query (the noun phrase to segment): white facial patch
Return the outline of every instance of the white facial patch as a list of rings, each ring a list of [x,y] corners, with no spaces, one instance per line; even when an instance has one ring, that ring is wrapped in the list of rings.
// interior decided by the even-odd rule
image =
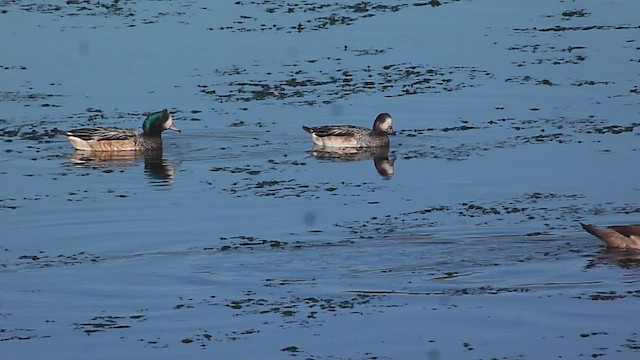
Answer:
[[[391,117],[387,117],[383,123],[381,127],[384,131],[386,131],[390,129],[392,125],[392,119]]]
[[[165,123],[163,127],[164,129],[168,129],[172,127],[173,125],[172,115],[169,115],[169,117],[167,121]]]

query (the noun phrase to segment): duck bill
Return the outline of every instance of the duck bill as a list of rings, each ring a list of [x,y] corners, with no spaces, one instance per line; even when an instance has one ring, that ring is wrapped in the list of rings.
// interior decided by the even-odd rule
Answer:
[[[182,131],[173,125],[166,130],[172,130],[177,132],[181,132]]]

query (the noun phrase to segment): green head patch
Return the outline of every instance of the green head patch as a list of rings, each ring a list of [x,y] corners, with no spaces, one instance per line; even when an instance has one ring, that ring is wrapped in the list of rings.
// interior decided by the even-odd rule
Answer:
[[[167,109],[163,109],[165,110],[154,112],[148,115],[144,122],[142,127],[144,132],[148,132],[154,123],[159,122],[157,123],[161,125],[156,125],[157,127],[161,129],[162,128],[161,124],[162,124],[168,119],[169,115]]]

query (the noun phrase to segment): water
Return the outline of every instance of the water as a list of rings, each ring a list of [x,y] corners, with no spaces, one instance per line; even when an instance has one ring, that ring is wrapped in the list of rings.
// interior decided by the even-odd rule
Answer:
[[[0,243],[0,349],[9,358],[163,358],[501,358],[637,357],[638,253],[609,250],[579,228],[578,221],[604,225],[637,222],[637,187],[631,163],[638,150],[638,4],[548,1],[528,4],[478,1],[443,1],[440,7],[422,3],[228,2],[103,2],[30,3],[0,1],[0,44],[5,51],[0,62],[0,225],[4,234]],[[140,127],[144,112],[169,108],[183,133],[166,133],[161,157],[102,156],[78,153],[54,130],[88,126]],[[372,156],[363,153],[360,159],[317,155],[301,125],[347,123],[368,126],[379,112],[391,112],[397,134],[381,162],[394,172],[381,175]]]

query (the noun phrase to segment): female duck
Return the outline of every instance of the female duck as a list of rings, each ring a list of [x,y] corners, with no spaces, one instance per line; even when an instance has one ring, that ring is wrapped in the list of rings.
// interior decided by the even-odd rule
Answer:
[[[172,115],[165,109],[163,110],[149,114],[142,124],[142,132],[131,129],[125,129],[109,127],[89,128],[81,128],[68,131],[62,131],[61,133],[67,136],[69,140],[76,150],[101,151],[137,151],[161,149],[162,145],[161,133],[165,130],[172,130],[180,132],[173,124]]]
[[[303,129],[310,134],[313,142],[316,146],[339,148],[370,147],[381,147],[389,145],[388,133],[393,133],[392,122],[392,117],[387,113],[382,113],[377,116],[371,129],[359,126],[349,125],[329,125],[314,127],[303,126]]]

